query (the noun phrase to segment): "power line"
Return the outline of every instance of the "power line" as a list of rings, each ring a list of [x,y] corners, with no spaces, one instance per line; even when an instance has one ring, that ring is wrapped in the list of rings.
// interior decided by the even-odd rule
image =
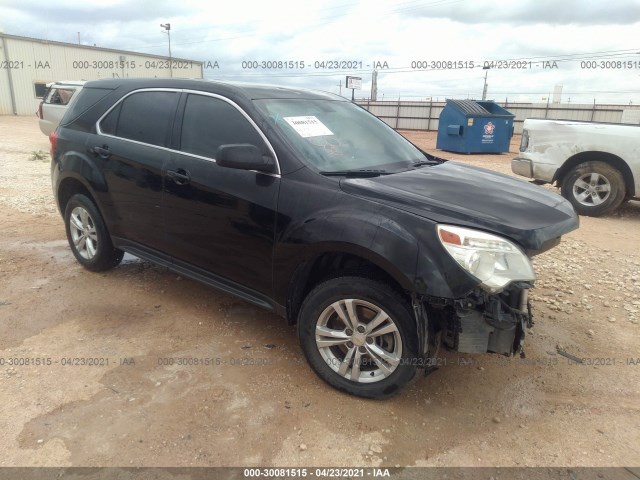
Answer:
[[[471,71],[482,68],[484,62],[513,62],[532,61],[536,59],[545,59],[556,58],[555,62],[575,62],[583,60],[632,58],[640,52],[640,48],[630,49],[580,53],[545,56],[521,57],[506,59],[496,59],[481,61],[475,61],[476,66],[472,68],[461,69],[447,68],[424,68],[398,67],[378,70],[381,75],[401,73],[414,73],[444,71],[457,72]],[[224,74],[216,74],[215,77],[244,77],[293,78],[316,77],[343,75],[349,73],[358,73],[363,74],[370,73],[373,68],[361,68],[357,69],[338,69],[329,71],[313,72],[298,72],[286,73],[279,71],[274,72],[264,71],[255,71]],[[527,69],[513,69],[493,68],[497,71],[531,71]],[[631,71],[622,69],[618,71]],[[463,77],[468,80],[471,77]]]

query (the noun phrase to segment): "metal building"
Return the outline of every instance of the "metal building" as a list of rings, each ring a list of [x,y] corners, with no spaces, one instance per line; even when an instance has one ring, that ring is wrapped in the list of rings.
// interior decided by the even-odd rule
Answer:
[[[0,33],[0,114],[31,115],[36,111],[45,89],[47,83],[62,80],[90,80],[117,77],[156,77],[203,78],[203,62],[172,57],[171,62],[169,57],[68,43],[11,35]]]

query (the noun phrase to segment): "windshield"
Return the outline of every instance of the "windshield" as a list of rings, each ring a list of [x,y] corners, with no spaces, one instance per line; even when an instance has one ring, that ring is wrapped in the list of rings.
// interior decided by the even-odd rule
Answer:
[[[341,101],[298,99],[267,99],[253,101],[256,105],[271,122],[301,153],[305,162],[312,165],[322,172],[335,172],[365,170],[377,170],[391,173],[405,170],[425,158],[419,150],[381,121],[361,108],[349,102]]]

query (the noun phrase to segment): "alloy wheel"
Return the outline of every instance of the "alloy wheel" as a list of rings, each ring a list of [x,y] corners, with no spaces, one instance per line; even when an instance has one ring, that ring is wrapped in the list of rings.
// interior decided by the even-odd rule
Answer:
[[[87,260],[91,260],[96,255],[98,248],[98,239],[95,224],[89,213],[82,207],[78,206],[73,209],[69,218],[70,231],[74,247],[80,256]]]
[[[400,364],[402,356],[402,340],[396,323],[384,310],[370,302],[358,299],[343,299],[333,303],[324,309],[317,320],[315,332],[316,346],[323,359],[331,369],[346,379],[361,383],[371,383],[383,380],[391,375]]]
[[[611,193],[611,185],[608,179],[601,174],[593,172],[582,175],[575,180],[573,187],[573,194],[575,198],[580,204],[591,207],[600,205],[608,199]]]

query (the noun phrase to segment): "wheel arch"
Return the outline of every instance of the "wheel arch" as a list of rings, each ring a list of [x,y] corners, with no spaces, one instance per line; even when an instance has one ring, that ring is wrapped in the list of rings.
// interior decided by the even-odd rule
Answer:
[[[324,281],[337,276],[361,276],[378,280],[388,285],[410,301],[410,296],[408,292],[412,290],[412,281],[385,259],[373,252],[359,249],[357,253],[346,246],[315,253],[299,263],[292,276],[288,286],[286,304],[286,316],[288,324],[295,324],[302,303],[307,295],[315,286]]]
[[[60,212],[63,213],[66,203],[71,196],[76,193],[83,193],[87,195],[98,208],[102,215],[104,210],[96,193],[103,192],[107,192],[108,188],[103,174],[93,158],[83,152],[74,151],[70,151],[61,156],[55,169],[55,196]]]
[[[568,158],[564,163],[557,171],[552,181],[561,184],[565,176],[576,166],[582,163],[588,162],[599,161],[610,165],[618,170],[622,174],[625,185],[625,197],[631,197],[636,195],[635,188],[635,182],[632,171],[628,164],[620,157],[611,153],[599,151],[588,151],[578,153]]]
[[[59,210],[63,216],[67,203],[71,197],[76,194],[83,194],[86,196],[99,208],[98,204],[95,197],[92,193],[88,184],[85,183],[82,179],[75,176],[68,176],[60,180],[56,193],[56,200],[58,204]]]

